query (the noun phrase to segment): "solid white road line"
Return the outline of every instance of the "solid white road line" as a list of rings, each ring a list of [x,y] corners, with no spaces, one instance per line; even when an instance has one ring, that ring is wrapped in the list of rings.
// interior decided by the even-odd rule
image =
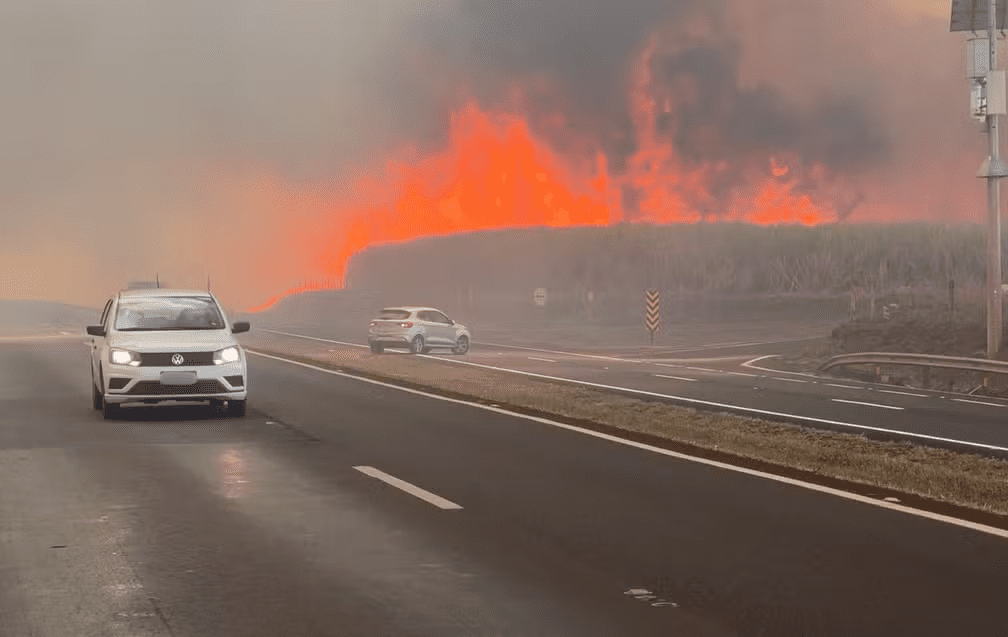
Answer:
[[[833,383],[824,383],[824,385],[832,387],[861,390],[864,389],[863,387],[846,385]]]
[[[361,348],[368,348],[368,345],[364,345],[334,340],[315,337],[266,329],[258,329],[257,331],[277,334],[310,340]]]
[[[762,367],[754,365],[756,362],[770,358],[777,357],[777,354],[771,354],[769,355],[761,356],[742,363],[741,366],[764,372],[780,374],[780,373],[815,378],[819,378],[813,374],[802,372],[797,372],[785,370],[780,370]]]
[[[1003,407],[1006,405],[1002,404],[989,402],[976,400],[967,399],[953,398],[952,400],[958,402],[976,404],[988,406],[999,407]]]
[[[454,503],[439,496],[370,466],[355,466],[354,468],[362,473],[382,481],[444,510],[458,510],[463,508],[459,505]]]
[[[904,407],[858,401],[848,400],[836,398],[833,398],[832,401],[837,402],[867,406],[889,409],[894,410],[904,410]]]
[[[716,349],[763,345],[786,343],[813,340],[817,340],[822,337],[814,336],[812,337],[804,337],[765,341],[718,343],[707,344],[696,347],[680,348],[661,350],[666,353],[676,353]]]
[[[419,355],[419,357],[449,363],[486,369],[564,383],[676,401],[680,403],[740,411],[750,415],[761,416],[783,417],[803,421],[860,430],[902,435],[911,438],[957,444],[962,446],[994,451],[1001,453],[1008,452],[1008,448],[982,443],[889,429],[834,420],[721,403],[645,390],[554,376],[532,372],[459,360],[458,359]],[[274,358],[295,364],[301,364],[294,361],[250,350],[255,354],[269,358]],[[361,378],[352,374],[344,374],[350,378]],[[314,365],[305,365],[310,368],[318,368]],[[337,374],[341,372],[331,372]]]
[[[1008,539],[1008,531],[940,514],[933,513],[824,486],[685,454],[540,417],[522,414],[497,407],[438,395],[321,367],[272,355],[249,350],[251,354],[324,373],[431,399],[465,406],[564,429],[611,442],[694,463],[774,481],[870,505],[937,521]],[[994,447],[977,443],[964,443],[1007,452],[1008,448]],[[543,375],[522,372],[517,373],[538,377]],[[487,365],[469,364],[480,367],[494,369]],[[651,392],[637,392],[660,396]],[[497,368],[500,371],[515,371]],[[598,385],[593,383],[582,383],[588,385]]]
[[[33,335],[11,336],[6,336],[0,337],[0,342],[28,342],[36,340],[55,339],[62,339],[81,338],[82,340],[87,336],[84,334],[79,335],[69,334],[51,334],[47,335]]]
[[[530,356],[526,357],[530,360],[540,361],[544,362],[555,363],[558,361],[554,360],[548,359]]]
[[[658,374],[654,374],[655,377],[670,379],[684,381],[695,381],[698,379],[693,378],[681,377],[668,375]]]
[[[521,350],[578,357],[629,363],[640,363],[640,361],[624,358],[613,357],[609,356],[562,351],[540,348],[501,344],[480,341],[473,344],[487,346]]]

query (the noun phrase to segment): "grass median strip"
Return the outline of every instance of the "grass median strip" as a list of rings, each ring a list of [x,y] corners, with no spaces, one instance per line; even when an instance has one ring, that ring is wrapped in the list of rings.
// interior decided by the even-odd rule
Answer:
[[[903,504],[1002,528],[1008,528],[1008,461],[909,444],[872,441],[858,435],[816,430],[731,414],[705,411],[555,382],[520,377],[503,372],[462,367],[427,358],[404,355],[377,356],[356,348],[323,348],[304,341],[258,334],[243,342],[250,349],[441,394],[496,405],[524,413],[540,416],[702,457],[880,498],[897,497]]]

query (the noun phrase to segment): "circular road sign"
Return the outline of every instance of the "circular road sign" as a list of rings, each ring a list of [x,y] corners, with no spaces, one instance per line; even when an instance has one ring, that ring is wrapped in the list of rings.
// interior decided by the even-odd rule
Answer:
[[[536,305],[541,307],[545,305],[547,297],[547,292],[545,288],[537,288],[534,292],[533,298]]]

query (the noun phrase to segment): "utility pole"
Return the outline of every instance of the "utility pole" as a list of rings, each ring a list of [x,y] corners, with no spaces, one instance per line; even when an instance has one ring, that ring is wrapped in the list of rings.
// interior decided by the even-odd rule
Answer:
[[[998,108],[992,108],[992,93],[999,90],[1004,92],[1004,78],[997,73],[996,0],[989,0],[987,25],[989,48],[989,70],[987,90],[987,130],[989,141],[989,157],[987,174],[982,176],[987,179],[988,201],[987,272],[987,357],[993,360],[997,355],[1000,349],[1002,335],[1001,264],[1000,196],[999,179],[1005,172],[999,149]],[[994,86],[1000,80],[1001,86]]]
[[[1004,30],[1005,0],[988,0],[985,4],[974,0],[952,0],[951,31],[965,31],[973,33],[967,48],[967,69],[971,82],[971,116],[984,123],[989,143],[989,154],[976,176],[987,180],[988,215],[986,256],[987,268],[987,358],[995,358],[1001,348],[1002,334],[1002,273],[1001,269],[1000,178],[1008,176],[1008,164],[1000,156],[999,117],[1008,113],[1005,72],[996,68],[998,63],[997,38],[998,25]],[[977,34],[986,31],[986,40]]]

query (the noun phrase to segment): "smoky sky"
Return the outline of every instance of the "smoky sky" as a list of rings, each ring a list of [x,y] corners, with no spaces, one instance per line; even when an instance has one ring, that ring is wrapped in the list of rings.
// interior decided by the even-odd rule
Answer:
[[[737,50],[701,46],[687,49],[678,54],[665,57],[658,61],[658,74],[668,82],[682,75],[688,76],[698,88],[695,98],[686,104],[679,104],[666,116],[668,120],[659,123],[672,130],[678,147],[685,155],[700,160],[717,159],[734,154],[764,150],[797,151],[805,161],[820,162],[839,169],[850,169],[882,160],[891,142],[888,135],[870,115],[856,104],[839,98],[825,99],[808,112],[803,112],[768,85],[746,90],[738,88]],[[692,131],[711,125],[723,133],[719,145],[695,142],[691,137]]]
[[[41,296],[92,295],[96,289],[144,277],[153,269],[227,269],[220,279],[241,277],[243,255],[285,239],[273,252],[288,250],[325,213],[287,203],[270,188],[250,199],[247,175],[266,176],[323,201],[351,168],[372,165],[406,143],[434,152],[446,143],[451,111],[470,96],[490,107],[507,107],[511,86],[523,86],[533,109],[563,111],[570,127],[599,143],[617,172],[636,147],[627,101],[633,69],[652,34],[661,39],[651,68],[656,86],[672,95],[676,107],[656,123],[687,161],[726,159],[783,151],[843,173],[866,175],[877,184],[869,198],[894,203],[913,196],[920,215],[954,214],[961,201],[945,181],[927,180],[935,193],[912,183],[925,168],[947,176],[973,160],[983,142],[964,111],[968,96],[959,39],[947,31],[947,19],[891,12],[878,2],[823,3],[819,0],[389,0],[277,2],[262,0],[160,0],[129,2],[94,0],[13,0],[0,4],[0,270],[23,272],[0,282],[0,296],[48,280]],[[257,277],[278,287],[308,266],[293,255],[273,270],[262,268]],[[562,152],[569,137],[532,127]],[[207,241],[186,240],[195,229]],[[112,270],[121,280],[102,284]]]

